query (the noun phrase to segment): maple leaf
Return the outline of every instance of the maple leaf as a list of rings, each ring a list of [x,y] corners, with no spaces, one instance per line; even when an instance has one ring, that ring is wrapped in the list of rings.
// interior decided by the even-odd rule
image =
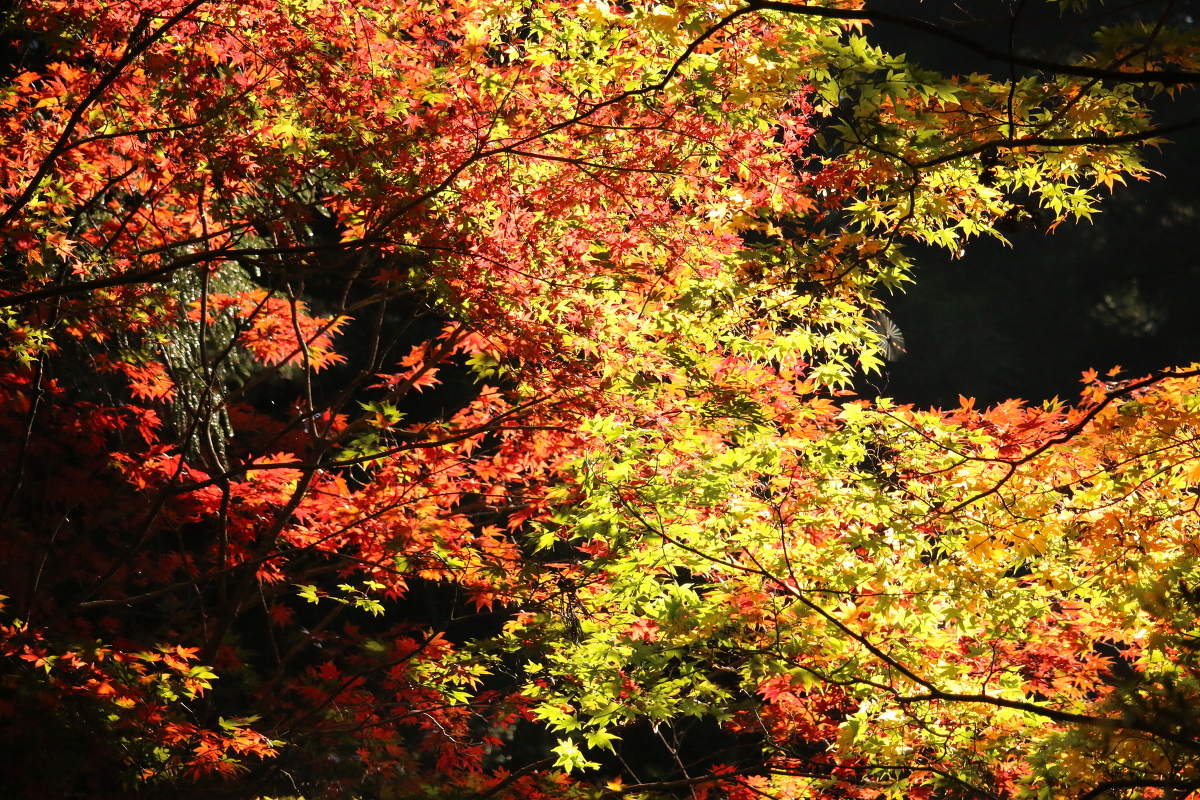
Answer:
[[[900,244],[911,240],[959,251],[966,237],[1000,233],[1033,213],[1012,197],[1039,197],[1049,224],[1092,213],[1096,187],[1146,173],[1130,140],[1093,133],[1149,130],[1145,91],[1121,78],[1036,77],[936,76],[872,47],[851,7],[714,8],[708,4],[599,3],[245,2],[34,0],[10,31],[24,59],[0,89],[0,223],[6,244],[0,359],[0,587],[14,598],[0,623],[1,681],[21,690],[3,702],[6,789],[34,797],[117,784],[136,792],[312,793],[315,797],[506,794],[543,800],[630,790],[624,777],[597,779],[591,749],[636,750],[617,735],[649,726],[669,741],[699,717],[764,746],[737,766],[664,778],[647,792],[686,790],[703,797],[959,797],[981,786],[1011,796],[1037,785],[1056,797],[1190,788],[1200,772],[1193,732],[1179,723],[1200,692],[1194,684],[1196,376],[1191,371],[1116,384],[1087,373],[1081,405],[930,411],[849,396],[857,369],[878,366],[868,311],[914,274]],[[1117,26],[1073,64],[1118,64],[1148,41]],[[1169,54],[1142,54],[1194,70],[1191,38],[1161,29]],[[489,772],[493,765],[553,737],[559,745],[518,772]],[[86,739],[90,752],[64,761],[60,752]]]

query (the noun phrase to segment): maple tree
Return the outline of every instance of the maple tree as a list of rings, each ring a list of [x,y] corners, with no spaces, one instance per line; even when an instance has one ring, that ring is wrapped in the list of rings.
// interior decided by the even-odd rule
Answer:
[[[1171,795],[1199,787],[1196,632],[1197,370],[1122,382],[1090,375],[1080,404],[929,411],[850,399],[852,374],[881,366],[878,292],[912,279],[902,240],[956,247],[965,237],[998,232],[1033,200],[1056,220],[1091,214],[1098,189],[1144,172],[1135,147],[1170,131],[1149,121],[1151,97],[1195,81],[1196,38],[1163,25],[1106,28],[1093,55],[1062,65],[1002,54],[1042,77],[936,76],[870,46],[860,22],[930,25],[854,5],[426,2],[41,0],[5,12],[10,61],[0,94],[3,347],[0,740],[11,757],[0,777],[6,796],[581,797],[684,793],[738,798]],[[645,765],[622,742],[658,741],[675,764]],[[681,737],[699,719],[701,753]]]

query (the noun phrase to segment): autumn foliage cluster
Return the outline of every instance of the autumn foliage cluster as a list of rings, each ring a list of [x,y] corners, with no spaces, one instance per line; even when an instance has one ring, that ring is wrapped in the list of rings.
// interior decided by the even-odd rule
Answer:
[[[1200,371],[1187,368],[1139,379],[1089,374],[1079,403],[924,411],[854,396],[854,377],[881,368],[880,301],[913,277],[904,240],[948,246],[1001,230],[1033,205],[1055,220],[1091,214],[1098,189],[1143,173],[1135,146],[1156,136],[1145,103],[1187,81],[1200,44],[1166,24],[1106,28],[1092,53],[1030,77],[936,76],[870,45],[858,4],[341,0],[25,0],[0,12],[0,708],[0,796],[327,798],[1008,798],[1181,797],[1200,786],[1200,518]]]

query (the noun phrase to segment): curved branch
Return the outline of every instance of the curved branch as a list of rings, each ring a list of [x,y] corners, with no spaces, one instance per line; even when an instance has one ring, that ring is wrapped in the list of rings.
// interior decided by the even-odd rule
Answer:
[[[313,254],[335,250],[348,251],[365,245],[374,240],[362,239],[333,245],[317,245],[302,247],[260,248],[236,249],[221,248],[182,256],[167,264],[141,272],[123,273],[119,275],[31,291],[0,298],[0,308],[56,297],[87,292],[97,289],[126,285],[160,279],[189,266],[220,260],[234,261],[273,255],[296,255]],[[185,245],[189,242],[178,242],[145,254],[149,254],[171,248]],[[229,232],[241,226],[232,227],[220,233]]]
[[[1166,85],[1200,84],[1200,72],[1173,70],[1156,70],[1126,71],[1060,63],[1038,58],[1012,54],[1006,49],[994,48],[933,23],[909,16],[871,9],[846,9],[815,6],[778,0],[751,0],[747,9],[756,11],[769,10],[778,12],[854,22],[859,21],[882,22],[918,31],[956,44],[992,60],[1057,74],[1133,83],[1156,83]]]
[[[1200,368],[1182,371],[1168,370],[1154,373],[1143,379],[1106,392],[1104,398],[1088,411],[1074,424],[1052,437],[1020,458],[1012,460],[998,458],[968,457],[976,461],[987,461],[1005,464],[1008,468],[1007,474],[992,487],[973,496],[955,506],[946,513],[952,514],[998,491],[1012,476],[1018,467],[1032,460],[1053,447],[1068,442],[1080,433],[1106,408],[1118,398],[1170,378],[1185,378],[1200,375]]]
[[[1190,791],[1200,787],[1200,783],[1194,781],[1188,782],[1179,782],[1170,780],[1140,779],[1109,781],[1099,784],[1091,790],[1078,797],[1077,800],[1094,800],[1116,789],[1151,788],[1180,789]]]
[[[943,164],[960,158],[972,156],[999,147],[1014,149],[1033,147],[1061,147],[1095,145],[1100,146],[1139,143],[1180,131],[1200,127],[1200,117],[1192,117],[1185,120],[1153,127],[1142,131],[1113,135],[1097,135],[1077,137],[1050,137],[1032,136],[1015,139],[997,139],[962,150],[909,165],[918,170]]]

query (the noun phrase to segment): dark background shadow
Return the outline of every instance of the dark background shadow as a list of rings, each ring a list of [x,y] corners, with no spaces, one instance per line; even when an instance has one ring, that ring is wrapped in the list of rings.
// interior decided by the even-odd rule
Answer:
[[[1172,142],[1146,152],[1146,162],[1160,174],[1115,190],[1091,222],[1065,223],[1052,233],[1031,229],[1010,233],[1011,247],[996,240],[969,241],[961,258],[934,248],[910,247],[917,282],[884,302],[905,335],[907,353],[878,376],[869,376],[860,387],[864,394],[889,396],[901,402],[943,407],[957,405],[960,394],[990,405],[1015,396],[1035,403],[1055,397],[1070,400],[1079,395],[1081,371],[1091,368],[1104,372],[1119,364],[1127,377],[1200,359],[1200,129],[1171,136]],[[879,24],[867,30],[870,38],[893,53],[907,53],[913,62],[945,72],[981,71],[1001,77],[1009,68],[967,53],[959,47]],[[1072,26],[1053,23],[1054,8],[1045,2],[1028,3],[1025,13],[1032,22],[1017,28],[1016,50],[1032,54],[1070,57]],[[995,0],[971,4],[975,11],[958,4],[889,0],[873,7],[935,20],[941,16],[1001,20],[1010,6]],[[1007,45],[1008,24],[978,22],[954,29],[995,45]],[[1200,94],[1185,89],[1178,104],[1163,106],[1162,122],[1195,114]],[[1180,24],[1191,24],[1194,2],[1180,2],[1171,9]],[[1157,14],[1162,5],[1145,5],[1146,15]]]

